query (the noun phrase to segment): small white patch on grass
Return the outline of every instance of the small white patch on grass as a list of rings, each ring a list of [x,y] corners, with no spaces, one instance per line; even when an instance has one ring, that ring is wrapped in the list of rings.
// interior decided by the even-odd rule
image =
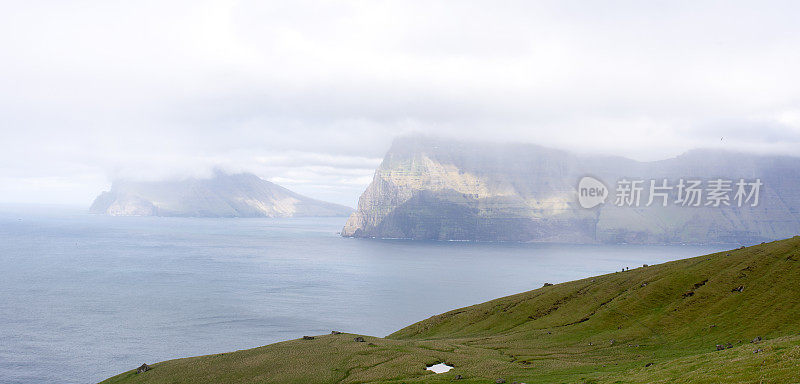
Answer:
[[[446,365],[445,363],[440,363],[427,367],[426,370],[432,371],[437,374],[444,373],[449,371],[454,368],[453,367],[453,366]]]

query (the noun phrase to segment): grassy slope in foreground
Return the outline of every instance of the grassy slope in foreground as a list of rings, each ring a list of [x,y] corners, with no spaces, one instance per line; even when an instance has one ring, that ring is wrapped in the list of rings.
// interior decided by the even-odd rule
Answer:
[[[463,383],[493,383],[498,378],[529,383],[569,383],[582,382],[615,383],[689,382],[694,383],[791,383],[800,381],[800,236],[785,240],[554,285],[437,315],[382,338],[365,337],[367,342],[354,342],[352,334],[318,336],[313,340],[293,340],[244,351],[166,361],[152,365],[153,369],[140,375],[130,371],[109,379],[103,383],[288,383],[449,382],[461,374]],[[450,372],[437,375],[424,370],[424,366],[441,361],[456,366]],[[731,348],[716,352],[715,345],[729,343]],[[749,341],[760,336],[764,341],[754,344]]]

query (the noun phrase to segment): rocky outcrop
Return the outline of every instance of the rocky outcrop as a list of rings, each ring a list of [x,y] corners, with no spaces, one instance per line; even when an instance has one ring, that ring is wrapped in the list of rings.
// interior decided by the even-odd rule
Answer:
[[[695,150],[675,158],[652,162],[641,162],[613,156],[582,156],[528,144],[478,144],[426,138],[403,138],[395,141],[376,171],[372,182],[360,198],[357,211],[349,218],[342,231],[342,236],[439,240],[563,242],[576,243],[712,243],[753,242],[790,237],[800,232],[800,159],[791,157],[762,156],[707,150]],[[719,178],[732,179],[762,180],[758,206],[702,206],[692,207],[675,204],[677,189],[669,191],[667,207],[663,207],[657,197],[654,204],[647,206],[650,186],[649,181],[667,179],[674,188],[680,178],[710,180]],[[589,210],[578,205],[578,181],[587,174],[603,181],[609,192],[606,202]],[[617,206],[614,201],[617,183],[624,180],[644,180],[640,206]]]
[[[348,207],[312,199],[301,195],[251,174],[228,174],[217,171],[212,178],[154,182],[138,182],[120,181],[113,183],[111,190],[100,194],[90,208],[90,212],[118,216],[182,216],[205,217],[292,217],[315,216],[348,216],[353,210]]]

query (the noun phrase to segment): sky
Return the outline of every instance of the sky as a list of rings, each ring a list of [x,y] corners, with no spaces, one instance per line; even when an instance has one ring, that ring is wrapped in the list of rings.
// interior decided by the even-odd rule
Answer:
[[[415,134],[494,142],[527,142],[583,153],[615,154],[645,161],[671,157],[696,147],[797,155],[800,150],[800,3],[793,1],[414,1],[232,1],[0,0],[0,203],[43,203],[87,206],[116,179],[149,180],[208,176],[216,168],[233,172],[246,171],[312,197],[354,206],[394,137]]]

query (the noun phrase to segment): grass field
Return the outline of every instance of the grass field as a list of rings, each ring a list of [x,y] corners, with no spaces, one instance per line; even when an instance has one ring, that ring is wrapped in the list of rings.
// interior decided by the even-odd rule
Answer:
[[[131,370],[102,383],[443,383],[455,381],[462,383],[492,383],[501,378],[507,382],[544,383],[800,383],[800,236],[785,240],[553,285],[437,315],[400,330],[384,338],[364,336],[365,342],[354,342],[354,334],[322,335],[310,340],[293,340],[236,352],[172,360],[154,364],[151,370],[138,374]],[[440,361],[456,367],[446,374],[433,374],[424,368]]]

